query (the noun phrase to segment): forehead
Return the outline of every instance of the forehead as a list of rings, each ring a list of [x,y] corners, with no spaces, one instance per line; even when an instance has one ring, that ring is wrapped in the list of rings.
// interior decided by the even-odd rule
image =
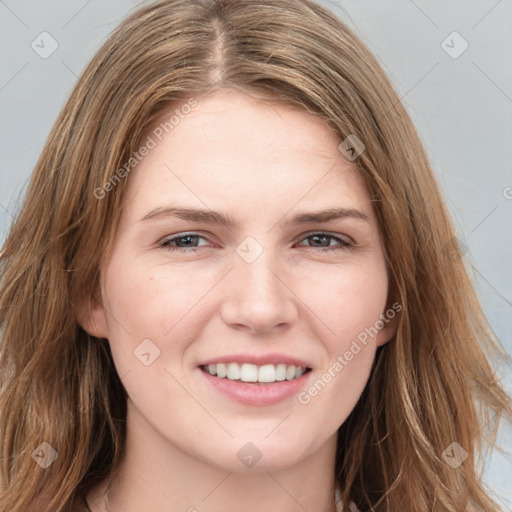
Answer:
[[[188,149],[195,149],[199,145],[214,141],[216,148],[223,149],[229,144],[233,155],[243,143],[244,152],[252,147],[256,153],[263,145],[267,151],[274,151],[275,156],[289,148],[299,153],[314,153],[331,159],[340,153],[336,150],[333,155],[333,145],[337,147],[339,142],[336,134],[319,115],[309,112],[297,105],[279,102],[232,89],[223,89],[202,97],[194,98],[194,106],[190,108],[191,98],[185,98],[169,107],[153,122],[146,135],[156,132],[156,142],[174,142]],[[219,146],[219,142],[226,143]]]
[[[261,207],[290,206],[299,199],[304,207],[309,200],[318,202],[318,196],[327,201],[339,199],[347,207],[354,207],[369,199],[365,186],[357,168],[342,155],[338,148],[340,139],[321,117],[287,104],[265,101],[235,90],[222,90],[208,96],[197,98],[194,108],[183,108],[187,100],[173,105],[156,120],[141,138],[143,142],[151,138],[154,146],[130,174],[127,199],[131,203],[145,203],[176,199],[195,202],[195,206],[208,207],[211,202],[241,206],[253,200]]]

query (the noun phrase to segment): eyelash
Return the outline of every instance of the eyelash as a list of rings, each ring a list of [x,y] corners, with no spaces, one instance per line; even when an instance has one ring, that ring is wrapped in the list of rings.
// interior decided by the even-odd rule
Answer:
[[[309,247],[317,252],[335,251],[350,249],[354,249],[356,246],[341,237],[330,233],[318,232],[314,232],[308,234],[300,239],[300,241],[317,236],[327,237],[338,241],[341,245],[334,247]],[[157,244],[162,248],[172,252],[173,251],[188,252],[186,253],[196,252],[200,247],[183,248],[167,245],[172,242],[189,237],[197,237],[206,239],[204,236],[194,232],[190,232],[169,238],[164,239]]]

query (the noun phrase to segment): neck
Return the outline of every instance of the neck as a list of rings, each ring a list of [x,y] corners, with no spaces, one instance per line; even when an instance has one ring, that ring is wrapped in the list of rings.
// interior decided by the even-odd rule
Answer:
[[[223,512],[227,509],[257,512],[263,510],[285,512],[303,512],[310,509],[319,512],[336,512],[334,468],[336,444],[335,435],[310,455],[291,467],[264,466],[263,460],[250,470],[243,473],[217,467],[204,460],[184,452],[155,432],[150,425],[141,421],[141,416],[128,420],[125,456],[117,472],[109,481],[105,480],[88,494],[87,499],[92,512],[137,512],[141,510],[151,510],[155,512],[168,512],[174,510],[193,512]]]

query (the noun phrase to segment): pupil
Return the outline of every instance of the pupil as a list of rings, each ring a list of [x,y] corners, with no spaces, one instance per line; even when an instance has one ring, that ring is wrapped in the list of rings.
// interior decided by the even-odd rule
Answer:
[[[322,240],[324,242],[329,238],[325,235],[314,235],[313,239],[314,239],[316,243],[317,241]]]
[[[182,243],[184,239],[185,241],[186,239],[185,245],[190,245],[189,241],[190,242],[192,238],[196,238],[195,237],[194,235],[188,235],[181,237]]]

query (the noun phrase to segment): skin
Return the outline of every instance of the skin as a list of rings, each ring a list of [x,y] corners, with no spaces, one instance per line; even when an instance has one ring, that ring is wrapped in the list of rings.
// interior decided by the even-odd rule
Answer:
[[[305,510],[333,512],[334,470],[337,430],[353,409],[367,382],[377,346],[386,343],[395,333],[394,321],[388,322],[308,404],[300,404],[296,395],[271,406],[242,405],[215,390],[204,380],[198,362],[225,354],[278,352],[306,360],[312,369],[304,386],[306,390],[332,367],[364,329],[374,325],[389,306],[387,272],[379,227],[368,191],[355,166],[338,150],[339,139],[318,116],[283,104],[265,102],[236,90],[223,90],[198,99],[198,104],[129,174],[126,200],[114,242],[102,268],[101,301],[84,305],[83,327],[92,335],[108,338],[116,367],[128,394],[127,447],[121,469],[112,479],[106,508],[104,481],[87,496],[92,511],[134,512],[142,510],[219,512],[228,510],[297,512]],[[220,211],[235,218],[234,227],[185,220],[163,215],[140,221],[150,210],[171,205]],[[288,222],[296,213],[332,208],[353,208],[365,213],[369,220],[347,217],[327,222],[295,225]],[[157,346],[161,354],[147,367],[134,356],[134,350],[146,338]],[[251,469],[244,466],[236,454],[248,441],[255,445],[263,457]],[[250,264],[235,251],[250,235],[264,251]],[[192,232],[205,237],[174,241],[174,252],[160,242]],[[348,249],[335,238],[319,239],[310,235],[325,231],[354,245]]]

